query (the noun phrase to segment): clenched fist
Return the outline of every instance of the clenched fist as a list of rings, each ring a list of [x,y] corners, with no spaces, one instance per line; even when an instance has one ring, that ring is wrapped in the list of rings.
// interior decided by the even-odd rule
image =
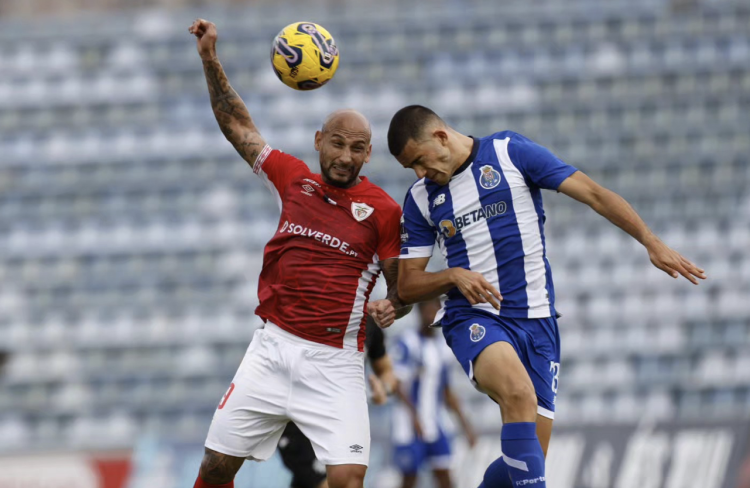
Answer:
[[[378,326],[382,328],[386,328],[393,324],[396,318],[396,311],[391,301],[387,299],[377,300],[368,303],[367,308],[368,313],[375,321]]]
[[[203,19],[196,19],[188,29],[190,33],[196,36],[197,40],[197,47],[200,57],[205,60],[213,59],[216,55],[216,43],[218,36],[215,24]]]

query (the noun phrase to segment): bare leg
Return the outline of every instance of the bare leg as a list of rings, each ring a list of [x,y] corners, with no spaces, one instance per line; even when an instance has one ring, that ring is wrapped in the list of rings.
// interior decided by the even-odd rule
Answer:
[[[434,469],[433,472],[438,488],[452,488],[452,484],[451,480],[450,471],[446,469]]]
[[[508,342],[496,342],[484,349],[475,360],[474,376],[479,386],[494,400],[500,405],[502,416],[504,423],[527,422],[535,422],[537,418],[537,399],[533,384],[524,366],[513,347]]]
[[[330,488],[363,488],[364,479],[366,472],[367,466],[356,464],[346,464],[344,465],[327,465],[327,480]]]
[[[552,432],[553,420],[542,416],[538,414],[536,422],[536,429],[537,435],[546,459],[549,444]]]
[[[199,476],[205,483],[221,485],[231,482],[242,465],[245,459],[224,454],[205,448],[205,453],[200,467]]]
[[[401,488],[413,488],[416,486],[417,480],[417,475],[415,474],[404,474],[402,477],[402,481]]]

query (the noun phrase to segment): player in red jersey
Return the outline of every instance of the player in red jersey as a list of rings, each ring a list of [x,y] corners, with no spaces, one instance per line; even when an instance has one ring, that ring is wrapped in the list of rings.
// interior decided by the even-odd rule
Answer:
[[[244,103],[231,87],[216,55],[216,25],[198,18],[188,29],[196,38],[208,85],[213,111],[223,133],[268,188],[282,210],[277,231],[266,246],[259,284],[259,306],[255,312],[265,321],[265,327],[257,331],[231,385],[216,410],[206,441],[206,449],[195,488],[233,488],[233,478],[245,459],[264,460],[273,454],[286,424],[292,420],[311,441],[317,458],[326,465],[329,488],[362,488],[369,455],[370,437],[364,373],[365,318],[368,312],[381,327],[388,327],[395,319],[409,311],[397,298],[396,287],[400,237],[400,207],[390,196],[358,173],[371,155],[370,126],[366,118],[353,110],[338,111],[329,115],[314,141],[320,160],[321,174],[312,173],[302,161],[268,146],[254,124]],[[369,295],[381,269],[387,282],[388,298],[368,303]]]

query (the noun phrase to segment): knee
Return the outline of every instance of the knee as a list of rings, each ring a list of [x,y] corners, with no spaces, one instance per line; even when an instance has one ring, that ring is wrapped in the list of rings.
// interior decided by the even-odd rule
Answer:
[[[525,421],[532,422],[536,420],[537,410],[537,398],[533,386],[521,383],[517,385],[513,385],[505,390],[502,395],[491,395],[500,406],[503,414],[503,418],[504,422],[520,422]]]
[[[242,463],[242,459],[230,456],[207,449],[206,450],[200,468],[199,477],[208,484],[215,484],[217,485],[226,484],[234,480],[235,475]]]
[[[328,482],[329,488],[363,488],[364,484],[364,479],[366,471],[366,466],[362,465],[348,465],[344,466],[336,466],[336,469],[328,469]]]

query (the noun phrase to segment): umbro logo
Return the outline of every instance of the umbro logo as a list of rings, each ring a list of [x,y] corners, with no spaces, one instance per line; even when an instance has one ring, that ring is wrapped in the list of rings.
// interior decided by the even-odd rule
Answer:
[[[359,444],[355,444],[350,446],[349,447],[352,453],[362,453],[363,446],[357,445]]]

